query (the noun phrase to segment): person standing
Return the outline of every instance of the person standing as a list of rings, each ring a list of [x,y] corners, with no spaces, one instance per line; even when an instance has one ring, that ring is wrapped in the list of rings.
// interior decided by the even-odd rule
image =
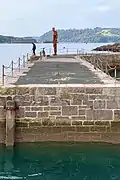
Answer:
[[[36,55],[35,50],[36,52],[36,47],[35,43],[31,43],[33,44],[33,49],[32,47],[33,53],[34,57]]]
[[[56,32],[55,28],[52,28],[53,34],[53,45],[54,51],[54,55],[57,55],[57,47],[58,35],[57,30]]]

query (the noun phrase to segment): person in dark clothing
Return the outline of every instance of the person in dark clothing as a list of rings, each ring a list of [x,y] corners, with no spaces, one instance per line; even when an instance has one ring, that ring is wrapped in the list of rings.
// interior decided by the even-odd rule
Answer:
[[[44,47],[42,53],[43,51],[43,57],[45,57],[45,49]]]
[[[32,47],[33,53],[33,55],[36,55],[35,50],[36,52],[36,47],[35,43],[31,43],[33,44],[33,49]]]

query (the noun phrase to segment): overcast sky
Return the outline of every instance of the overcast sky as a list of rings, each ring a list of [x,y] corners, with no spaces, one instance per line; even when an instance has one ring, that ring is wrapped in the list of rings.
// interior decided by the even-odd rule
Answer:
[[[57,29],[78,28],[83,28],[106,27],[120,27],[120,0],[0,0],[0,34],[8,35],[21,36],[39,36],[45,32],[50,30],[54,25]]]

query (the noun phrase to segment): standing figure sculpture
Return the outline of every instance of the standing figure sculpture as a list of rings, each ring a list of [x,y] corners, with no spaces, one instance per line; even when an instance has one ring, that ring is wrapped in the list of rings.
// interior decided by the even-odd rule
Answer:
[[[53,33],[53,45],[54,51],[54,55],[57,55],[57,47],[58,35],[57,30],[56,32],[55,28],[52,29]]]

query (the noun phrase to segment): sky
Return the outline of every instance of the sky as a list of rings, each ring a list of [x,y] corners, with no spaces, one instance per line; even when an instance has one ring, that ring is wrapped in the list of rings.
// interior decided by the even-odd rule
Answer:
[[[83,28],[106,27],[113,27],[120,28],[120,0],[0,0],[0,34],[4,35],[23,36],[39,36],[55,27],[58,29],[67,29],[72,28],[79,29]]]

